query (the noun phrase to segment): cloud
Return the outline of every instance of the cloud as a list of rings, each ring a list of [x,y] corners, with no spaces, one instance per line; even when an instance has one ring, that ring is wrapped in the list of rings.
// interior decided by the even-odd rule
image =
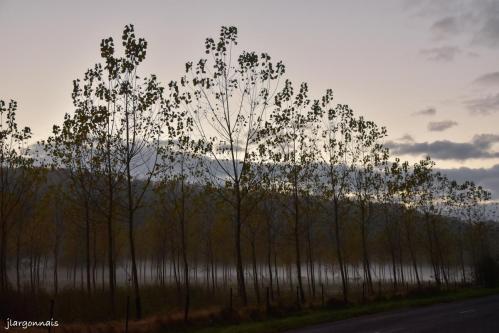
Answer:
[[[474,80],[473,83],[479,85],[488,86],[492,86],[499,85],[499,72],[491,72],[493,73],[489,73],[482,75]]]
[[[449,40],[457,36],[465,42],[465,45],[475,45],[484,46],[490,48],[499,48],[499,1],[491,0],[464,0],[460,1],[442,0],[425,0],[415,1],[411,0],[412,5],[405,7],[411,12],[422,18],[431,19],[433,23],[429,26],[429,31],[436,40]]]
[[[443,18],[434,22],[430,29],[435,38],[439,40],[449,38],[457,35],[460,31],[457,17],[448,16],[448,17]]]
[[[457,160],[461,161],[469,159],[482,159],[499,158],[499,151],[495,151],[492,149],[494,144],[499,143],[499,135],[491,134],[483,134],[479,135],[475,135],[470,142],[454,142],[447,140],[443,140],[431,142],[408,142],[398,143],[391,141],[385,144],[395,155],[414,155],[412,156],[428,155],[435,159],[448,160]]]
[[[416,16],[423,17],[433,17],[437,14],[440,15],[443,13],[447,13],[447,14],[456,12],[458,4],[456,1],[440,0],[405,0],[402,7],[409,11]]]
[[[487,15],[481,25],[481,27],[474,35],[472,42],[480,45],[487,46],[491,48],[495,48],[499,46],[499,18],[496,16],[491,16],[493,17]],[[495,15],[499,15],[499,5],[498,8],[493,11],[495,11]]]
[[[431,116],[436,115],[437,112],[435,108],[431,107],[424,109],[413,113],[414,116]]]
[[[454,121],[449,120],[445,120],[443,121],[433,122],[429,122],[428,125],[428,130],[431,131],[435,131],[439,132],[444,131],[450,128],[458,125],[458,123]]]
[[[499,135],[495,134],[479,134],[481,135],[476,135],[472,138],[472,142],[482,149],[487,149],[491,148],[492,145],[498,142],[499,142]]]
[[[454,60],[455,56],[462,52],[459,47],[453,46],[441,46],[443,47],[438,47],[426,49],[421,50],[420,53],[425,56],[427,60],[439,62],[450,62]]]
[[[410,142],[414,142],[414,138],[410,135],[409,134],[404,134],[401,138],[397,139],[400,141]]]
[[[490,95],[473,99],[468,100],[464,102],[467,109],[471,112],[477,114],[488,115],[499,111],[499,93],[495,95]]]

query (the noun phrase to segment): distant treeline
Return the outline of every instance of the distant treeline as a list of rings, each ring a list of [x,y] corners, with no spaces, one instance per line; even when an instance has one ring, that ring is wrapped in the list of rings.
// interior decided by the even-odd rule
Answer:
[[[17,103],[0,101],[0,292],[39,293],[43,288],[57,296],[61,289],[84,289],[88,295],[105,288],[113,317],[120,280],[132,289],[137,319],[142,316],[141,284],[174,285],[181,297],[186,321],[190,313],[192,284],[215,295],[235,285],[241,306],[281,297],[282,292],[294,294],[301,305],[316,297],[323,285],[336,285],[345,303],[359,287],[366,296],[374,294],[378,283],[404,289],[408,283],[420,287],[429,281],[438,287],[459,283],[494,284],[497,277],[495,243],[489,240],[497,235],[489,192],[471,181],[458,183],[433,170],[435,163],[428,157],[412,165],[390,155],[383,143],[387,129],[355,114],[348,105],[334,103],[331,89],[318,97],[310,98],[306,82],[296,86],[285,76],[285,66],[265,53],[238,51],[236,27],[222,27],[218,39],[206,38],[204,59],[186,63],[184,76],[164,86],[154,74],[141,79],[138,68],[146,56],[147,42],[135,35],[133,25],[127,25],[122,33],[123,56],[117,54],[112,37],[101,41],[102,62],[90,68],[81,79],[74,80],[72,97],[74,108],[44,141],[39,142],[37,151],[30,150],[31,129],[18,127],[15,119]]]

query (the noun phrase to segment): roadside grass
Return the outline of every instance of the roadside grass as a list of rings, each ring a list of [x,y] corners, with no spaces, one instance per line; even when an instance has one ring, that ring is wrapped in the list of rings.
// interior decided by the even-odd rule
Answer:
[[[438,292],[418,294],[401,298],[374,301],[366,304],[354,304],[339,308],[332,309],[327,307],[319,309],[308,309],[291,316],[280,318],[272,318],[265,320],[249,322],[245,322],[238,324],[213,326],[208,328],[190,330],[187,332],[206,333],[274,333],[313,325],[327,322],[331,322],[355,317],[363,315],[378,313],[392,310],[419,307],[440,303],[444,303],[486,296],[495,294],[499,294],[499,288],[490,289],[480,288],[470,288],[453,291]]]
[[[325,307],[313,302],[300,309],[293,302],[293,297],[279,300],[267,311],[265,306],[240,307],[236,305],[231,312],[227,306],[217,306],[198,308],[191,311],[189,323],[184,323],[182,311],[172,309],[165,313],[152,314],[141,320],[137,321],[130,318],[128,333],[143,333],[147,332],[162,333],[275,333],[308,326],[392,310],[416,307],[499,294],[499,288],[492,289],[478,288],[466,288],[441,291],[431,286],[425,289],[408,289],[401,293],[394,293],[387,290],[384,295],[380,290],[376,298],[362,300],[362,295],[352,294],[352,303],[345,304],[334,297],[327,299]],[[126,324],[123,317],[112,320],[90,321],[81,320],[73,322],[68,322],[58,317],[63,314],[67,319],[78,314],[81,319],[92,313],[81,312],[81,305],[76,298],[71,306],[66,309],[58,307],[57,318],[62,324],[56,331],[63,333],[123,333]],[[104,304],[95,303],[95,311],[106,313]],[[91,298],[95,301],[106,301],[95,295]],[[30,329],[29,332],[44,332],[45,330]],[[158,302],[156,311],[164,311]],[[149,310],[154,311],[155,307],[153,303]],[[212,300],[222,302],[223,298]],[[151,293],[159,291],[151,289]],[[144,292],[145,297],[150,293]],[[168,294],[172,292],[162,291]],[[176,305],[180,308],[180,303]]]
[[[39,321],[45,320],[49,312],[51,299],[55,300],[55,314],[56,318],[67,325],[77,323],[93,324],[115,320],[124,321],[126,314],[126,298],[133,293],[125,287],[118,287],[115,292],[116,310],[113,317],[112,314],[109,291],[98,288],[89,295],[85,289],[62,288],[55,297],[51,292],[44,290],[31,291],[26,287],[26,291],[18,292],[13,290],[0,294],[0,319],[3,314],[12,318],[26,318]],[[182,313],[182,295],[174,285],[165,286],[155,285],[146,285],[141,288],[141,295],[143,306],[142,310],[145,319],[163,314]],[[227,303],[228,295],[222,290],[214,294],[203,288],[192,286],[191,291],[191,303],[192,311],[205,311],[220,308]],[[130,317],[133,318],[134,307],[130,305]]]

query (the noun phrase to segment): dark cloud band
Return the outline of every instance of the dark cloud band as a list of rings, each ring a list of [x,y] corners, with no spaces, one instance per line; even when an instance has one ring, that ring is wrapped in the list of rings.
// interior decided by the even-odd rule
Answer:
[[[412,156],[428,155],[435,159],[448,160],[453,160],[482,159],[499,158],[499,152],[493,151],[492,147],[494,144],[499,142],[499,135],[489,134],[475,135],[470,142],[459,143],[445,140],[430,142],[400,142],[402,143],[390,141],[385,145],[396,155],[414,155]]]

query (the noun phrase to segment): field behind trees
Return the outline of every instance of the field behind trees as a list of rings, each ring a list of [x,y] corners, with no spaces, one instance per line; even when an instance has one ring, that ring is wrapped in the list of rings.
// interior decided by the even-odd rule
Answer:
[[[133,25],[126,25],[120,43],[109,37],[100,43],[102,60],[73,82],[73,108],[43,141],[34,144],[29,127],[21,128],[16,121],[17,103],[0,101],[0,317],[45,319],[53,300],[55,317],[64,322],[101,322],[130,317],[139,318],[169,314],[184,322],[216,313],[231,317],[233,311],[247,309],[282,310],[325,305],[341,306],[386,295],[399,295],[422,290],[449,290],[471,285],[496,286],[499,280],[496,209],[490,193],[470,180],[461,184],[436,171],[435,162],[429,157],[413,164],[392,156],[384,144],[387,129],[357,114],[346,104],[337,104],[330,89],[320,96],[311,96],[307,83],[294,84],[287,78],[285,65],[266,54],[240,50],[236,27],[222,27],[218,39],[206,38],[204,59],[186,62],[184,76],[170,82],[139,71],[146,57],[147,41],[136,36]]]

